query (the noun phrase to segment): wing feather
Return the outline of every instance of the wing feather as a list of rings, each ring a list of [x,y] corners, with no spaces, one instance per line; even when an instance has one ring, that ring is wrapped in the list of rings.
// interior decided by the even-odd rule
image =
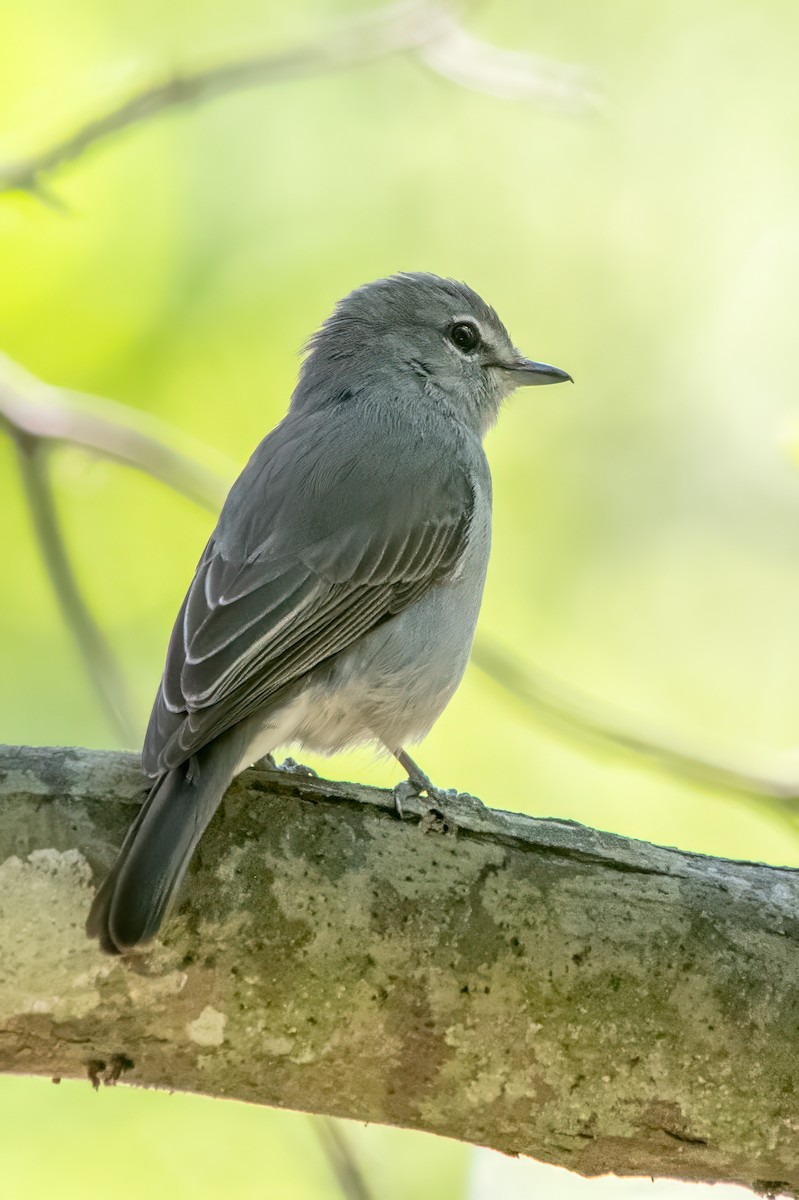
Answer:
[[[340,479],[328,476],[324,490],[318,481],[331,460],[329,426],[305,430],[305,447],[290,470],[285,458],[297,449],[297,436],[280,435],[285,423],[261,444],[231,493],[216,530],[206,548],[173,630],[162,681],[151,718],[143,755],[145,768],[155,773],[178,765],[233,725],[266,708],[277,693],[341,651],[455,572],[466,545],[474,497],[468,473],[456,463],[441,461],[421,472],[412,458],[394,454],[391,470],[376,474],[370,457],[342,452]],[[358,506],[352,496],[369,496],[369,504]]]

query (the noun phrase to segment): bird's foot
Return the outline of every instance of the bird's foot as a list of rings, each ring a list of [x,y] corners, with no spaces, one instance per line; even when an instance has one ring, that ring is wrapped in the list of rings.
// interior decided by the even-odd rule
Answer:
[[[427,777],[420,773],[420,777],[409,778],[395,786],[393,793],[395,810],[400,819],[404,819],[405,812],[404,805],[409,798],[426,798],[430,805],[420,821],[420,828],[425,832],[447,833],[454,832],[461,822],[464,815],[481,810],[485,807],[479,798],[453,789],[441,789],[434,786]]]
[[[318,778],[318,772],[311,768],[294,760],[293,758],[287,757],[280,765],[278,769],[290,774],[300,775],[302,776]]]
[[[318,777],[318,773],[313,769],[297,762],[292,758],[288,757],[282,763],[278,764],[273,755],[270,753],[263,756],[261,762],[270,769],[308,777]]]
[[[394,807],[396,814],[401,821],[405,818],[405,802],[410,798],[415,798],[419,796],[419,791],[410,779],[406,779],[397,784],[393,789],[393,795]]]

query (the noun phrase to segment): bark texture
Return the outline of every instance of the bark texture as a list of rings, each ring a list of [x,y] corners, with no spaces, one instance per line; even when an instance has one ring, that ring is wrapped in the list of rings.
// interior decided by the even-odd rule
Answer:
[[[680,853],[577,826],[467,806],[453,825],[413,800],[401,822],[388,792],[254,768],[234,784],[201,845],[163,942],[126,960],[104,957],[82,932],[94,882],[106,872],[144,790],[135,756],[70,749],[5,747],[0,756],[0,1071],[126,1081],[418,1128],[553,1162],[588,1175],[609,1172],[739,1182],[773,1194],[799,1195],[799,871]]]

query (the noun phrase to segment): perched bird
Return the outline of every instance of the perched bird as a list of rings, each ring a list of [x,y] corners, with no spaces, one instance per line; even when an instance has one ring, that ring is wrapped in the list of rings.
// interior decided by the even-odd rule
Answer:
[[[369,283],[348,295],[311,339],[287,415],[260,444],[231,489],[176,620],[143,748],[143,769],[156,779],[121,848],[115,865],[95,896],[86,929],[110,953],[122,953],[157,934],[199,841],[234,775],[286,742],[328,755],[355,744],[377,743],[397,757],[417,790],[435,791],[403,749],[426,735],[456,690],[467,663],[481,601],[491,540],[491,476],[482,443],[506,396],[519,386],[558,383],[571,377],[555,367],[526,359],[518,352],[494,310],[466,285],[424,273],[407,273]]]

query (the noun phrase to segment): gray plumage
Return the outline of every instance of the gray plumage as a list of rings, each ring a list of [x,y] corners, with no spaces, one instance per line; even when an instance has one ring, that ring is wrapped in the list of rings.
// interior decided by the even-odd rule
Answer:
[[[566,373],[521,357],[494,311],[466,285],[424,274],[404,274],[366,285],[345,298],[312,339],[287,416],[260,444],[231,490],[175,623],[143,750],[143,768],[157,779],[92,907],[86,929],[108,952],[121,952],[155,935],[166,915],[193,852],[234,774],[287,741],[324,754],[371,741],[395,754],[427,733],[452,696],[466,667],[481,601],[491,538],[491,477],[481,441],[508,393],[521,384],[560,382]]]

